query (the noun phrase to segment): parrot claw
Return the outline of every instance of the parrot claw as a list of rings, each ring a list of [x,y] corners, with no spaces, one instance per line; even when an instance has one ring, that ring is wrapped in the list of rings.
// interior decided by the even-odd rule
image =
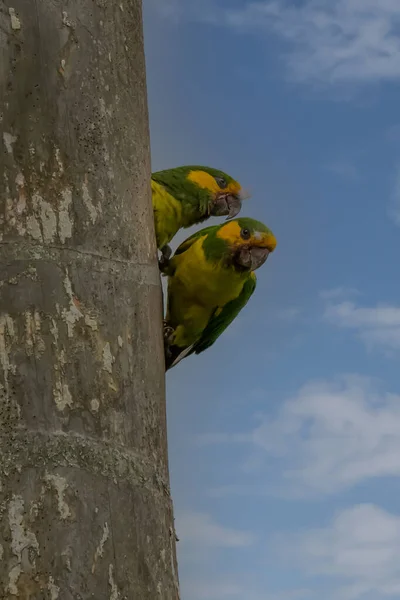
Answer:
[[[162,255],[158,261],[159,269],[163,274],[165,272],[169,265],[169,263],[170,261],[163,256]]]
[[[165,357],[166,363],[169,364],[172,357],[171,347],[173,343],[174,331],[172,327],[168,325],[167,321],[164,320],[163,323],[164,350]],[[165,369],[168,370],[168,367]]]
[[[160,271],[164,273],[167,269],[169,265],[170,260],[169,260],[172,254],[172,250],[171,250],[170,246],[166,245],[161,248],[161,256],[158,261]]]
[[[164,341],[167,347],[172,341],[172,337],[174,333],[174,329],[170,326],[168,324],[164,319],[163,324],[163,331]]]
[[[164,349],[165,359],[167,363],[169,363],[172,356],[171,347],[173,343],[173,339],[175,331],[173,327],[170,327],[170,325],[168,325],[167,321],[163,321],[164,333]],[[168,366],[167,369],[168,371]]]

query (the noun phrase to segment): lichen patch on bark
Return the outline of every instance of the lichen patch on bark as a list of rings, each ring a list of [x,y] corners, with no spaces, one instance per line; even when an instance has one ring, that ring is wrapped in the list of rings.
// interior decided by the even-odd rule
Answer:
[[[61,199],[59,203],[58,218],[58,225],[59,237],[62,244],[64,244],[67,239],[72,237],[73,229],[73,220],[70,212],[72,205],[72,190],[69,188],[64,188],[60,193]]]
[[[0,363],[3,373],[3,384],[0,385],[5,391],[6,398],[9,399],[9,375],[16,372],[16,366],[11,361],[11,348],[16,341],[14,325],[13,319],[7,314],[0,315]]]
[[[17,141],[17,137],[8,132],[4,132],[3,135],[3,139],[6,149],[9,154],[13,154],[13,146],[16,141]]]
[[[104,547],[106,543],[109,538],[110,532],[109,527],[107,522],[105,522],[103,529],[102,536],[98,546],[97,546],[94,557],[93,562],[92,569],[92,573],[96,572],[95,571],[98,559],[103,557],[104,553]]]
[[[58,600],[60,591],[60,587],[57,586],[54,581],[53,577],[50,574],[48,584],[48,589],[50,593],[50,600]]]
[[[84,316],[78,307],[79,303],[73,293],[71,279],[70,281],[68,270],[66,270],[64,281],[64,286],[67,297],[69,301],[69,309],[63,309],[63,318],[67,326],[68,332],[68,336],[71,338],[74,334],[74,327],[77,321],[79,321]]]
[[[114,356],[112,354],[110,344],[111,343],[107,342],[104,347],[102,352],[103,356],[103,369],[109,373],[112,374],[112,367],[115,360]]]
[[[9,580],[7,588],[5,591],[17,596],[19,595],[18,585],[18,581],[22,571],[23,552],[24,554],[24,573],[27,569],[27,566],[34,570],[35,568],[35,557],[39,552],[39,546],[38,541],[34,533],[29,530],[24,519],[24,501],[22,496],[14,495],[8,506],[8,519],[11,537],[11,551],[14,556],[9,562]]]
[[[59,514],[62,520],[65,520],[71,517],[71,512],[70,508],[65,499],[65,493],[68,488],[67,482],[65,478],[57,474],[46,473],[45,478],[45,482],[51,485],[54,489],[57,495],[58,509]]]
[[[110,563],[109,568],[109,579],[110,593],[109,600],[119,600],[120,596],[117,585],[116,584],[114,578],[114,565]]]
[[[17,31],[21,29],[21,22],[19,18],[16,13],[15,9],[11,7],[9,9],[9,13],[11,21],[11,29]]]

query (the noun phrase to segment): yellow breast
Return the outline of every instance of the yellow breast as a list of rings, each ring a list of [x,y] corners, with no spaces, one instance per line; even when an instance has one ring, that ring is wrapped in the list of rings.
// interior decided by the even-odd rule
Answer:
[[[170,242],[181,226],[182,218],[182,208],[181,203],[174,198],[163,186],[152,180],[151,183],[153,208],[155,224],[157,247],[161,248]]]
[[[202,237],[189,247],[187,251],[175,257],[175,280],[180,282],[184,286],[186,293],[192,297],[198,303],[208,306],[222,306],[239,295],[245,281],[248,275],[245,273],[239,273],[231,269],[222,268],[220,264],[215,262],[206,260],[202,246],[205,237]]]
[[[204,236],[194,243],[183,253],[174,257],[174,275],[169,280],[168,294],[169,298],[167,318],[173,328],[179,327],[178,336],[176,343],[183,346],[189,345],[198,339],[216,309],[221,308],[230,301],[238,297],[248,276],[246,273],[238,273],[232,269],[222,268],[219,264],[206,260],[202,246]]]

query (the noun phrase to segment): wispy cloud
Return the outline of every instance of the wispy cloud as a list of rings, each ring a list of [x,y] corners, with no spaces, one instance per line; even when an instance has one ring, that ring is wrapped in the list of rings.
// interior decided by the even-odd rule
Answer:
[[[337,304],[331,303],[326,307],[324,315],[325,319],[335,325],[340,327],[352,329],[357,332],[357,335],[370,347],[378,347],[387,350],[396,350],[400,349],[400,306],[380,305],[373,307],[366,307],[358,306],[352,302],[346,301]]]
[[[242,448],[247,461],[254,454],[257,458],[254,463],[255,479],[243,476],[244,485],[220,487],[215,493],[279,493],[304,496],[311,495],[332,494],[350,488],[363,481],[384,476],[400,477],[400,397],[389,393],[380,394],[371,380],[356,376],[349,376],[330,382],[311,383],[303,387],[295,397],[286,401],[276,415],[261,418],[261,423],[251,431],[232,435],[231,443],[243,442],[245,435],[249,446]]]
[[[254,536],[249,532],[241,531],[225,527],[213,521],[212,517],[207,514],[199,512],[187,512],[177,515],[177,531],[182,543],[192,543],[203,546],[212,547],[228,547],[232,548],[237,547],[245,547],[251,545],[254,541]]]
[[[288,555],[310,575],[328,577],[332,580],[329,587],[334,590],[328,597],[339,600],[353,600],[382,597],[399,597],[400,589],[400,564],[398,558],[400,551],[400,516],[391,514],[372,504],[359,504],[338,513],[329,526],[296,535],[289,535],[282,539],[280,547],[287,561]]]
[[[236,31],[248,31],[270,36],[273,32],[286,43],[287,50],[284,56],[290,77],[299,81],[323,82],[329,84],[362,82],[392,81],[400,79],[400,38],[398,34],[400,22],[400,3],[396,0],[306,0],[296,3],[285,0],[260,0],[248,1],[236,8],[230,8],[219,0],[207,4],[181,0],[169,1],[167,5],[171,14],[176,15],[179,6],[186,18],[194,18],[220,26],[224,25]],[[160,2],[160,9],[165,10]]]
[[[397,0],[332,0],[328,2],[320,0],[307,0],[296,5],[282,0],[258,1],[247,3],[245,9],[232,11],[227,14],[227,21],[233,26],[244,28],[271,29],[288,42],[287,64],[292,77],[299,80],[323,81],[328,83],[347,82],[372,82],[386,80],[397,80],[400,76],[400,39],[398,35],[398,29],[400,22],[400,6]]]

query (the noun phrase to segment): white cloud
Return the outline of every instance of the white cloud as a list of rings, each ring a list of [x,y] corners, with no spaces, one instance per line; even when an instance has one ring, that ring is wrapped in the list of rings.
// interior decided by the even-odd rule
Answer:
[[[325,319],[337,326],[355,330],[361,339],[370,347],[377,347],[389,350],[396,350],[400,349],[400,306],[380,305],[373,307],[361,307],[352,302],[345,301],[337,304],[330,304],[326,307],[324,315]]]
[[[332,305],[328,306],[325,313],[326,317],[339,322],[342,326],[359,328],[362,327],[395,327],[400,326],[400,307],[382,305],[370,308],[357,307],[354,303],[348,302],[344,302],[337,305]]]
[[[306,0],[295,5],[284,0],[267,1],[249,2],[244,9],[227,12],[227,22],[236,27],[273,30],[289,43],[289,52],[286,58],[289,70],[294,78],[300,80],[322,81],[328,83],[347,82],[373,82],[383,80],[397,80],[400,76],[400,38],[398,34],[400,23],[400,3],[396,0]]]
[[[284,57],[291,77],[297,80],[331,84],[338,83],[365,83],[396,80],[400,79],[400,3],[396,0],[304,0],[295,3],[288,0],[260,0],[248,1],[238,8],[230,8],[220,1],[201,3],[185,0],[175,0],[171,10],[171,0],[167,4],[172,15],[176,15],[179,6],[184,17],[219,25],[224,25],[238,31],[249,31],[270,37],[271,32],[286,42],[287,52]]]
[[[400,516],[391,514],[372,504],[359,504],[338,513],[329,526],[295,535],[291,535],[281,538],[280,548],[287,560],[288,554],[310,575],[334,578],[330,587],[335,590],[330,597],[342,600],[355,600],[368,597],[399,597],[400,583],[400,563],[398,559],[400,552]]]
[[[197,512],[186,512],[180,515],[178,514],[176,519],[177,523],[177,532],[179,537],[183,543],[193,543],[198,546],[217,547],[244,547],[249,546],[254,542],[254,537],[251,533],[228,528],[224,527],[213,521],[209,515]]]
[[[194,600],[219,600],[243,598],[250,600],[296,600],[322,596],[330,600],[376,600],[376,598],[398,598],[400,591],[400,515],[390,513],[375,505],[364,503],[355,505],[337,512],[333,519],[326,526],[293,533],[278,534],[269,538],[268,545],[269,551],[279,563],[286,565],[284,569],[299,571],[309,580],[311,589],[288,590],[275,593],[267,589],[259,590],[252,588],[255,582],[245,573],[234,573],[224,578],[205,577],[203,580],[183,579],[182,584],[183,595]]]
[[[400,397],[390,393],[382,394],[376,389],[372,380],[356,376],[347,376],[332,382],[316,382],[304,386],[295,397],[285,402],[276,415],[263,418],[258,426],[250,432],[232,435],[231,443],[243,442],[246,435],[250,454],[245,447],[246,459],[251,462],[252,456],[256,457],[254,462],[255,486],[247,473],[245,483],[238,486],[226,486],[213,491],[217,494],[250,493],[274,493],[298,495],[332,494],[352,487],[361,482],[375,478],[387,476],[400,477]]]

